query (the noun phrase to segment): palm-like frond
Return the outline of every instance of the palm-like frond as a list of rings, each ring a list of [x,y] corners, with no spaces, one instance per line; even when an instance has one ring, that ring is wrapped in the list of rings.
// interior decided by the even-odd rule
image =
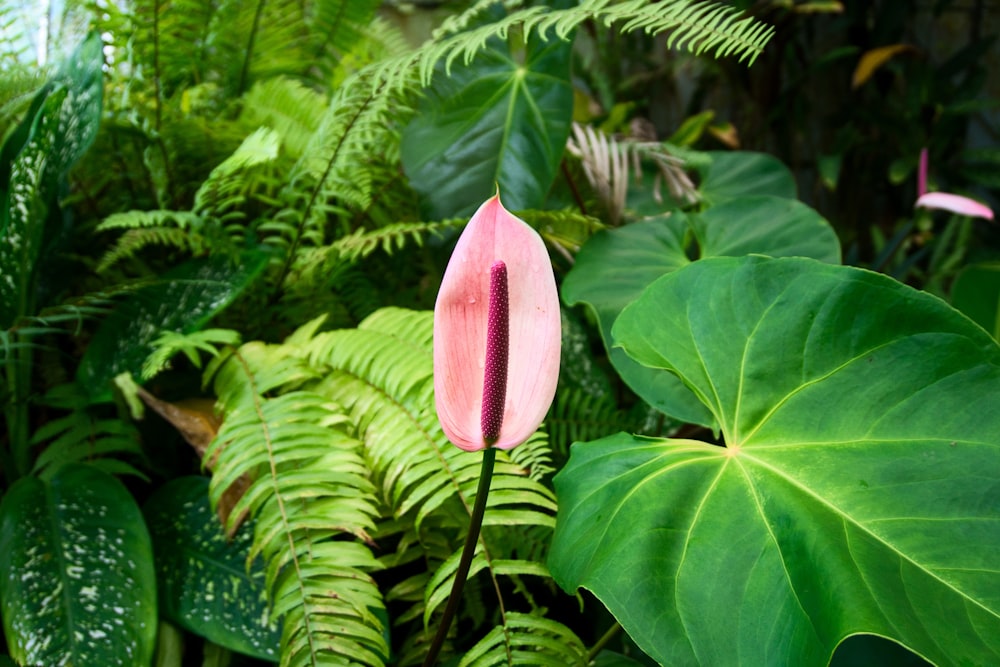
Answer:
[[[540,667],[565,667],[569,665],[582,667],[589,664],[587,650],[573,632],[562,624],[537,614],[507,612],[506,623],[495,628],[459,661],[459,667],[492,667],[496,665],[532,665]]]
[[[97,414],[96,409],[87,405],[87,396],[77,384],[64,384],[53,387],[40,401],[48,407],[68,411],[61,416],[49,420],[32,434],[31,444],[41,451],[34,463],[33,473],[44,479],[52,475],[58,468],[67,463],[85,461],[114,474],[132,474],[145,479],[145,475],[121,457],[130,458],[137,463],[143,460],[138,431],[130,422],[113,416]]]
[[[559,387],[554,402],[544,426],[553,444],[553,449],[562,456],[568,456],[569,447],[572,443],[593,440],[624,430],[634,431],[636,426],[625,412],[619,409],[607,394],[592,394],[582,389],[571,387]]]
[[[378,79],[397,86],[399,73],[416,68],[424,85],[429,82],[438,63],[443,62],[446,69],[457,61],[468,63],[494,37],[505,39],[509,31],[516,28],[526,33],[536,31],[543,35],[551,31],[557,38],[565,39],[584,21],[595,21],[609,26],[614,24],[623,32],[641,30],[649,34],[669,33],[666,46],[686,49],[695,53],[713,52],[716,57],[732,55],[753,62],[773,33],[773,28],[748,17],[730,6],[702,0],[667,0],[658,3],[636,0],[613,2],[606,0],[583,0],[578,6],[562,9],[534,6],[512,10],[500,20],[469,28],[493,2],[481,1],[444,24],[436,37],[417,51],[400,59],[388,61],[380,66]]]
[[[624,218],[629,178],[641,178],[641,161],[646,160],[652,162],[655,168],[653,195],[657,201],[662,201],[661,184],[665,183],[671,198],[682,206],[697,202],[699,195],[697,189],[685,171],[685,160],[669,152],[666,146],[657,142],[613,138],[594,128],[574,123],[572,136],[567,145],[567,151],[580,160],[586,178],[613,226],[621,223]]]
[[[231,521],[247,510],[256,518],[253,555],[260,553],[267,563],[266,586],[270,590],[274,616],[283,616],[282,665],[360,664],[382,666],[388,652],[375,611],[383,608],[382,597],[370,574],[379,565],[365,543],[379,509],[373,487],[368,480],[361,443],[348,433],[349,423],[341,408],[321,395],[295,388],[314,375],[285,348],[250,345],[231,355],[216,375],[215,388],[225,412],[225,421],[205,456],[207,461],[218,455],[210,491],[214,503],[240,476],[249,475],[254,481],[230,512]],[[360,542],[342,539],[353,534]],[[272,397],[268,393],[288,390]]]

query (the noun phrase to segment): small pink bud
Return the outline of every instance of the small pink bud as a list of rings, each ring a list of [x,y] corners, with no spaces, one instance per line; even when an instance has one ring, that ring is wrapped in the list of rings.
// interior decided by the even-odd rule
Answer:
[[[527,440],[538,428],[553,399],[559,372],[561,336],[559,301],[551,263],[543,241],[530,226],[504,209],[497,194],[482,205],[472,218],[457,243],[442,280],[434,315],[434,382],[437,413],[444,432],[452,443],[469,452],[492,446],[507,450]]]

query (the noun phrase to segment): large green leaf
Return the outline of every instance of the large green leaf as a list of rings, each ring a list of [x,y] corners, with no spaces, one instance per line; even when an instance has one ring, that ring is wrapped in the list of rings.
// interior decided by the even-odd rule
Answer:
[[[620,435],[574,446],[569,463],[555,479],[560,508],[549,565],[556,579],[567,591],[586,586],[606,604],[644,651],[665,665],[826,665],[837,644],[850,634],[868,633],[891,638],[939,665],[1000,665],[1000,410],[1000,347],[980,328],[939,300],[875,273],[803,259],[770,259],[756,256],[699,261],[660,279],[623,312],[613,329],[617,341],[641,364],[678,374],[711,411],[720,426],[725,447],[692,440],[659,440]]]
[[[418,116],[406,127],[402,140],[402,162],[414,187],[424,197],[428,217],[436,220],[469,215],[499,187],[506,206],[513,210],[540,207],[556,174],[569,133],[574,97],[568,74],[572,44],[554,37],[544,41],[534,33],[529,37],[522,64],[502,40],[492,39],[470,64],[453,63],[449,73],[442,64]]]
[[[17,318],[34,312],[40,273],[38,263],[44,245],[56,243],[60,222],[57,199],[67,172],[92,143],[100,120],[102,93],[101,67],[103,63],[101,38],[95,34],[85,40],[59,73],[37,95],[21,125],[12,131],[0,152],[0,289],[0,328],[9,328]]]
[[[791,199],[797,198],[797,188],[793,174],[779,159],[765,153],[741,151],[713,151],[705,154],[709,159],[698,169],[701,180],[698,190],[703,202],[713,206],[727,201],[752,195],[767,195]]]
[[[150,541],[143,518],[131,495],[117,479],[93,467],[81,464],[66,465],[46,483],[27,476],[11,487],[0,504],[0,597],[6,640],[11,654],[20,665],[108,665],[148,667],[152,658],[157,625],[156,592]]]
[[[756,196],[733,200],[694,215],[676,211],[667,216],[597,233],[581,250],[562,287],[564,300],[569,304],[586,303],[597,316],[612,363],[625,382],[650,405],[680,420],[715,427],[713,415],[676,377],[650,370],[631,360],[619,349],[613,347],[611,328],[622,309],[640,295],[644,289],[658,278],[690,263],[689,254],[703,258],[718,256],[738,256],[755,253],[777,256],[805,256],[833,263],[840,262],[840,248],[835,232],[814,210],[795,200],[765,196]]]
[[[141,289],[121,304],[105,319],[92,340],[77,370],[77,380],[89,392],[92,402],[110,399],[112,379],[123,371],[138,376],[144,361],[153,350],[152,341],[163,331],[190,333],[199,329],[213,316],[224,308],[253,282],[266,266],[267,254],[247,251],[238,262],[224,256],[189,261],[169,271],[154,283]]]
[[[269,623],[262,561],[256,558],[249,573],[246,566],[254,531],[248,524],[239,530],[232,540],[227,540],[220,522],[211,508],[208,495],[209,479],[200,475],[173,479],[160,488],[147,502],[144,508],[153,542],[160,589],[160,606],[167,619],[227,649],[266,660],[277,661],[281,626]]]

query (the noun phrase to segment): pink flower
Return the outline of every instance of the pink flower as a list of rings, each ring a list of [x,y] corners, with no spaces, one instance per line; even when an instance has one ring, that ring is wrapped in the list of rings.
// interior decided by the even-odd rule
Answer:
[[[434,324],[434,384],[437,413],[444,432],[452,443],[464,450],[475,451],[492,446],[508,450],[527,440],[537,430],[553,399],[559,372],[561,337],[559,299],[549,257],[540,235],[503,207],[497,194],[480,207],[461,234],[444,275],[435,307]]]
[[[993,212],[989,207],[974,200],[963,196],[944,192],[927,192],[928,153],[926,148],[921,150],[918,172],[918,197],[915,206],[948,211],[957,214],[983,218],[993,221]]]

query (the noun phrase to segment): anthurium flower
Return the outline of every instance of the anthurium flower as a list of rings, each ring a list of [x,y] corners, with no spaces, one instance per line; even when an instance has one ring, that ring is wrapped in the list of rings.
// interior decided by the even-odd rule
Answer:
[[[561,336],[558,294],[548,253],[538,233],[503,207],[497,193],[476,211],[457,243],[443,277],[435,307],[434,324],[434,383],[437,413],[444,432],[452,443],[468,452],[493,447],[507,450],[527,440],[539,426],[553,400],[559,371]]]
[[[918,172],[918,198],[915,205],[931,209],[944,210],[957,214],[983,218],[993,220],[993,211],[987,206],[970,198],[955,194],[943,192],[927,192],[928,153],[926,148],[921,150]]]

